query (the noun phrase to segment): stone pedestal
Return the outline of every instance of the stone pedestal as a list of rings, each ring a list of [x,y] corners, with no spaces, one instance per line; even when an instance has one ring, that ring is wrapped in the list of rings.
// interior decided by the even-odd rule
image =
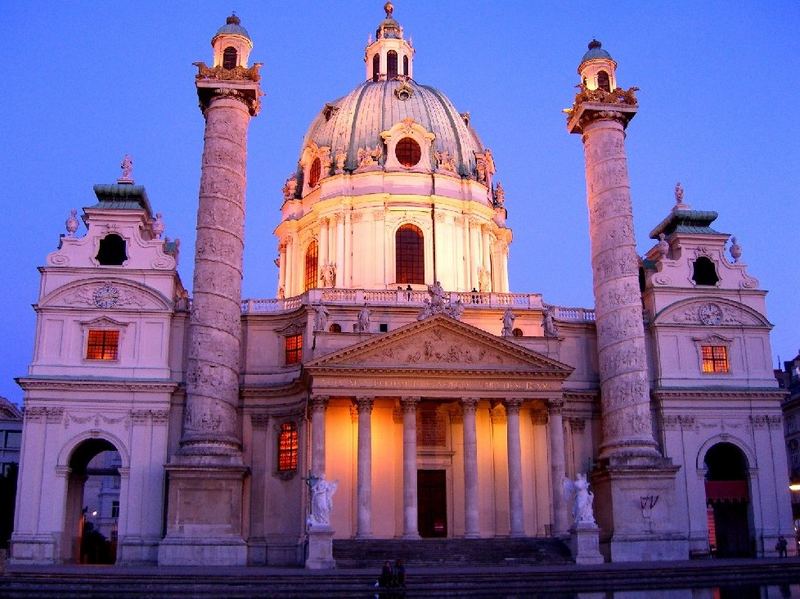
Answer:
[[[582,565],[587,564],[599,564],[604,563],[604,559],[599,550],[599,529],[595,524],[581,523],[573,526],[570,530],[571,535],[570,542],[571,551],[576,564]]]
[[[158,565],[243,566],[247,564],[247,546],[242,537],[242,505],[243,481],[248,469],[242,466],[222,466],[174,465],[166,466],[169,478],[167,533],[159,547],[158,556]]]
[[[308,532],[308,550],[305,565],[306,569],[331,569],[337,567],[332,554],[332,542],[334,531],[329,527],[311,527]]]
[[[592,474],[591,481],[595,496],[594,502],[595,516],[603,532],[602,549],[612,562],[676,560],[689,559],[689,543],[686,535],[677,530],[678,512],[674,481],[678,466],[673,466],[668,459],[662,459],[660,464],[644,466],[617,464],[603,466]]]

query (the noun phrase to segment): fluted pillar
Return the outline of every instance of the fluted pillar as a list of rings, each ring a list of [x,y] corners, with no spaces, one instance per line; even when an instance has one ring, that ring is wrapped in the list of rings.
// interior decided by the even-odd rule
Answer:
[[[358,413],[357,486],[357,523],[356,538],[368,538],[372,537],[371,518],[371,416],[373,405],[373,397],[358,397],[356,401]]]
[[[550,442],[551,466],[551,479],[554,520],[553,533],[557,535],[565,534],[569,527],[566,503],[562,484],[566,475],[565,450],[562,413],[563,405],[563,400],[549,400],[548,405],[548,434]]]
[[[279,296],[281,289],[285,295],[286,289],[286,276],[287,266],[286,262],[287,258],[287,249],[285,240],[280,242],[279,249],[279,280],[278,284]]]
[[[476,538],[480,536],[479,523],[478,469],[477,454],[476,409],[479,398],[462,398],[463,428],[464,478],[465,500],[465,538]]]
[[[480,225],[475,221],[470,219],[468,222],[470,243],[469,259],[470,267],[470,283],[472,288],[479,290],[479,268],[481,264],[481,252]]]
[[[311,475],[318,477],[324,477],[326,469],[325,446],[325,418],[329,397],[316,395],[311,397],[309,404],[311,419]]]
[[[510,529],[511,536],[525,536],[523,498],[522,462],[520,435],[520,419],[519,415],[522,399],[508,399],[504,401],[507,419],[507,441]]]
[[[319,250],[318,259],[318,264],[320,268],[328,264],[329,260],[328,248],[329,244],[328,239],[328,224],[329,220],[323,217],[320,221],[319,241],[318,246]]]
[[[292,236],[287,239],[286,259],[285,282],[285,288],[284,292],[286,297],[291,297],[295,295],[295,289],[294,289],[297,270],[296,269],[295,261],[296,245],[295,238]]]
[[[336,287],[341,288],[345,287],[344,267],[345,257],[345,239],[344,220],[342,214],[338,214],[336,218]]]
[[[416,407],[420,400],[420,397],[404,397],[400,400],[403,414],[403,505],[404,515],[403,538],[419,538],[418,525],[417,467]]]

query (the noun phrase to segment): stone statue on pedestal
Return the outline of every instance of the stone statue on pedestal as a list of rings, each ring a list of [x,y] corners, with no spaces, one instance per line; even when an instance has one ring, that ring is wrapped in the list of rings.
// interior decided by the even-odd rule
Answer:
[[[513,327],[515,319],[516,318],[511,308],[509,306],[505,311],[502,318],[503,326],[501,335],[504,337],[508,337],[513,335]]]
[[[307,519],[307,524],[309,528],[318,527],[330,527],[330,516],[332,509],[332,498],[336,491],[338,484],[337,482],[327,481],[322,477],[311,476],[308,480],[311,495],[310,504],[309,515]]]
[[[594,495],[589,489],[589,484],[584,473],[578,473],[575,481],[565,478],[563,484],[566,500],[569,501],[574,498],[573,511],[574,525],[586,524],[596,525],[593,512],[593,503]]]

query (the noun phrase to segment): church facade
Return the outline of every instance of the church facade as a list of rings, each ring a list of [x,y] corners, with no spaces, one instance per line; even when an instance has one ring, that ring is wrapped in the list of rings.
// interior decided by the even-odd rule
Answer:
[[[579,64],[580,89],[567,116],[567,131],[579,135],[584,147],[595,308],[575,308],[546,304],[541,294],[510,292],[507,255],[513,238],[491,151],[444,93],[414,79],[414,51],[387,2],[386,15],[365,50],[366,77],[351,93],[323,105],[304,138],[297,167],[284,186],[281,219],[277,227],[278,298],[241,299],[247,128],[260,109],[260,64],[248,62],[254,43],[235,15],[212,37],[213,64],[198,63],[196,86],[206,124],[191,298],[176,272],[178,251],[126,160],[117,184],[94,186],[97,203],[83,210],[84,234],[73,210],[60,243],[41,269],[34,358],[20,383],[25,393],[21,467],[11,558],[16,563],[80,562],[88,462],[103,452],[117,452],[119,484],[116,560],[124,564],[304,564],[311,506],[310,480],[336,481],[323,523],[333,538],[566,537],[574,523],[562,482],[587,472],[604,557],[616,561],[682,559],[702,555],[772,555],[778,535],[793,536],[780,400],[770,363],[769,322],[765,315],[765,292],[748,272],[735,239],[710,227],[717,213],[691,208],[677,185],[675,206],[650,234],[655,244],[641,257],[636,252],[624,141],[626,128],[638,109],[634,90],[617,87],[615,60],[594,40]]]

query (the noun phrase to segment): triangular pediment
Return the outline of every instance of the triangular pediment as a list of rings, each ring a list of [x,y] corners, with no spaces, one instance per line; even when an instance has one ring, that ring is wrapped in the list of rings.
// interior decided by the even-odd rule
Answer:
[[[419,371],[442,370],[525,374],[529,376],[546,376],[550,378],[566,378],[572,371],[571,367],[502,338],[444,315],[437,315],[422,321],[411,323],[393,331],[315,359],[304,366],[310,373],[332,370],[366,369]]]

